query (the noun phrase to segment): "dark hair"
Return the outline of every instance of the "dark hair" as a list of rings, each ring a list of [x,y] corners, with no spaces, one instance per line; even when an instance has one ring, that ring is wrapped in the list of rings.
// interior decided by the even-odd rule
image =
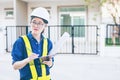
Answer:
[[[38,18],[42,19],[44,23],[48,24],[48,21],[42,18],[35,16],[31,16],[31,22],[33,18]]]

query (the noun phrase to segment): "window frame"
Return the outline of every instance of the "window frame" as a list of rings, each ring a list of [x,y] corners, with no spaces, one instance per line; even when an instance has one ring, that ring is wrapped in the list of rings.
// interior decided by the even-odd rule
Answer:
[[[14,13],[13,8],[6,8],[4,9],[5,15],[5,19],[14,19]],[[12,12],[12,14],[13,15],[9,16],[10,13],[8,12]]]

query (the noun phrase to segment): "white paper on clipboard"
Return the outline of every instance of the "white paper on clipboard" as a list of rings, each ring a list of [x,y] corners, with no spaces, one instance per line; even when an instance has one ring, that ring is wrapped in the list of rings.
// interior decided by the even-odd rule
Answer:
[[[51,57],[52,56],[55,56],[60,49],[67,40],[68,38],[69,40],[70,34],[68,32],[64,32],[64,33],[59,39],[53,47],[53,48],[50,52]]]

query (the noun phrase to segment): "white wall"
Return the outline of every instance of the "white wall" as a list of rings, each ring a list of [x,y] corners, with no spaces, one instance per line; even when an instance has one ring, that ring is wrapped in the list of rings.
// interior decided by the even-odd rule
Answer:
[[[32,13],[31,12],[30,8],[33,8],[41,6],[42,7],[51,7],[51,18],[50,23],[51,25],[55,25],[59,23],[58,18],[58,11],[57,10],[59,6],[77,6],[75,5],[79,6],[77,5],[83,5],[84,3],[84,2],[80,0],[78,0],[74,1],[70,2],[72,1],[68,2],[70,1],[60,1],[56,2],[58,1],[54,2],[56,1],[49,1],[51,2],[46,1],[48,2],[44,2],[30,3],[28,5],[28,14]]]
[[[88,7],[88,25],[100,25],[101,21],[101,13],[100,15],[101,11],[101,10],[99,6],[99,2],[94,2],[96,3],[91,3]]]
[[[6,19],[5,16],[5,10],[3,9],[8,8],[13,8],[13,2],[8,2],[10,3],[0,3],[0,25],[5,25],[3,26],[10,25],[14,25],[15,22],[13,17],[13,19]]]
[[[8,19],[5,18],[5,10],[3,9],[8,8],[13,8],[13,2],[7,2],[3,3],[0,3],[0,29],[1,27],[2,31],[0,31],[0,45],[1,43],[0,50],[0,54],[3,53],[5,53],[6,45],[6,34],[5,36],[6,33],[6,29],[5,31],[6,26],[11,26],[15,24],[15,22],[14,18]]]
[[[27,16],[27,3],[20,0],[14,0],[15,22],[16,23],[16,26],[21,26],[21,27],[16,27],[16,38],[18,38],[19,37],[19,35],[23,35],[23,34],[26,34],[26,28],[24,26],[28,25],[27,20],[28,20],[28,16]],[[23,30],[21,31],[21,29]],[[22,32],[22,33],[21,32]]]
[[[10,26],[13,25],[13,27],[9,27],[8,30],[8,36],[7,41],[8,39],[7,43],[8,43],[7,49],[8,47],[8,51],[11,51],[12,49],[12,47],[17,37],[18,38],[17,34],[18,35],[19,35],[19,31],[20,31],[18,27],[17,30],[15,26],[16,26],[20,25],[18,26],[23,25],[28,25],[27,22],[28,18],[27,20],[28,16],[27,18],[27,3],[23,2],[19,0],[14,0],[14,5],[13,4],[13,3],[10,5],[14,6],[14,19],[13,20],[14,23],[11,23],[11,20],[9,20],[7,21],[11,24],[7,24]],[[24,30],[23,33],[25,32]],[[8,8],[10,8],[9,6]],[[6,41],[5,39],[4,41]]]
[[[59,23],[59,18],[58,20],[59,16],[58,11],[58,7],[63,6],[76,6],[85,5],[85,4],[84,0],[80,0],[70,1],[65,0],[67,1],[56,1],[52,2],[54,1],[47,2],[49,1],[45,2],[46,1],[42,2],[36,2],[38,3],[34,2],[28,4],[28,15],[29,19],[28,20],[28,24],[30,22],[30,18],[29,15],[31,12],[31,8],[40,7],[38,6],[47,7],[51,7],[51,14],[50,19],[51,17],[50,22],[49,24],[52,25],[58,25]],[[100,23],[100,13],[99,15],[100,11],[98,6],[98,3],[97,3],[90,5],[90,7],[88,7],[88,10],[86,14],[87,14],[87,21],[86,21],[88,25],[94,25],[92,24],[97,25],[101,24]],[[89,34],[87,31],[88,35],[87,33],[88,36],[92,34],[91,33],[91,31],[88,29],[90,32]],[[55,35],[54,33],[52,36],[52,34],[49,36],[54,37]],[[51,32],[54,31],[55,31],[55,29],[52,29]],[[96,19],[97,20],[93,20],[94,16]],[[93,29],[92,33],[93,31],[92,35],[93,33],[94,35],[94,31]],[[54,40],[52,41],[54,42],[58,39]],[[57,33],[57,29],[56,28],[56,33]],[[94,7],[91,7],[92,6],[94,5]],[[94,15],[97,14],[97,16]],[[97,6],[98,8],[96,8]]]
[[[20,0],[14,0],[14,8],[15,14],[15,18],[16,22],[15,20],[16,24],[17,25],[27,25],[27,17],[28,19],[27,14],[27,3],[24,2]]]

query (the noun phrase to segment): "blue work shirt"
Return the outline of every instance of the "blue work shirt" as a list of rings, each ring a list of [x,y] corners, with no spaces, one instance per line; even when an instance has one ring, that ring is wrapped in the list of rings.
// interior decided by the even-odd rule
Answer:
[[[12,52],[11,56],[12,54],[12,60],[13,60],[12,64],[13,64],[17,61],[20,61],[26,58],[27,58],[27,56],[25,44],[22,38],[23,37],[21,37],[17,39],[13,46]],[[42,54],[43,48],[43,40],[44,38],[41,34],[41,39],[39,44],[36,39],[32,36],[31,32],[27,34],[27,36],[30,42],[33,54],[34,53],[39,54],[39,58]],[[26,66],[21,69],[19,69],[20,75],[20,80],[30,80],[32,77],[29,66],[29,64],[26,65]],[[39,60],[40,59],[35,59],[34,61],[36,68],[36,70],[38,74],[38,76],[41,76],[42,75],[41,71],[41,67],[40,64],[41,64]],[[47,38],[48,42],[48,55],[49,53],[52,48],[52,43],[49,38],[48,40]],[[49,68],[50,69],[47,65],[46,68],[47,69],[46,72],[47,75],[50,74]]]

